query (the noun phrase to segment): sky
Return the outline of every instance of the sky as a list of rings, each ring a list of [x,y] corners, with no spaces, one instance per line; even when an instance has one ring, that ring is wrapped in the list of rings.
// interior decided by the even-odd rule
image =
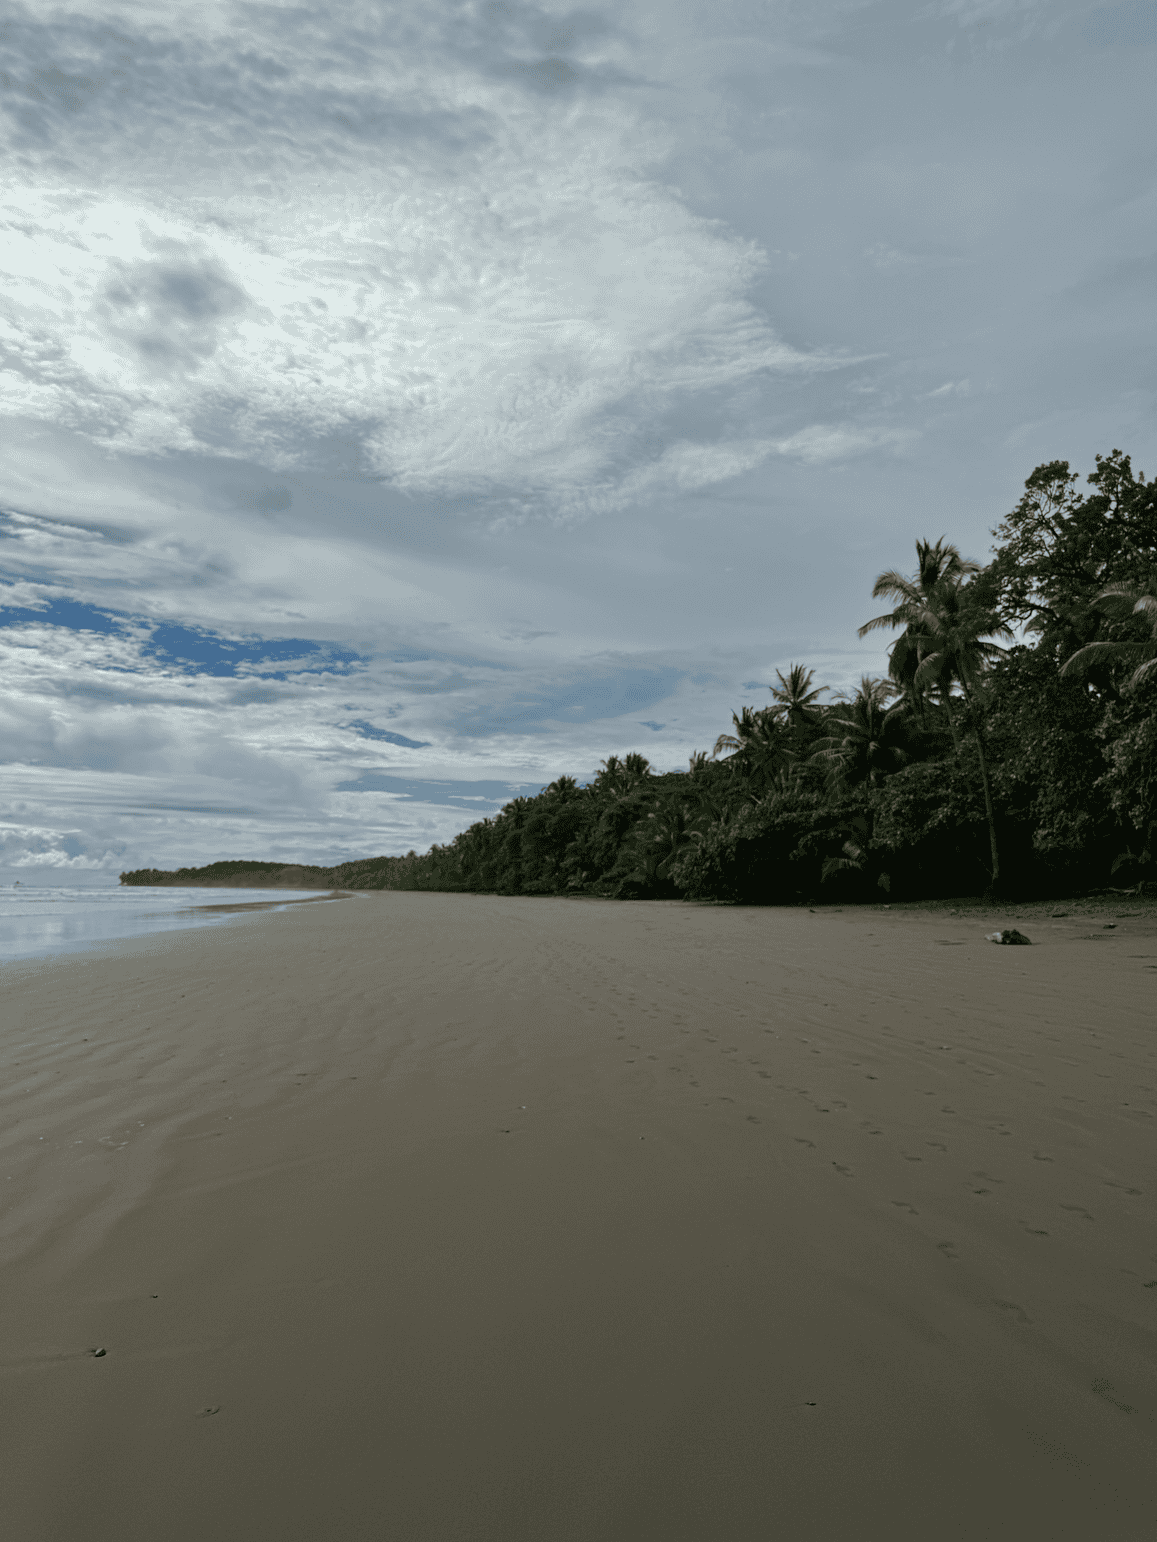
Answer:
[[[0,870],[59,882],[112,881],[121,870],[245,857],[321,862],[425,848],[565,773],[587,780],[607,755],[640,751],[660,770],[683,768],[797,660],[835,693],[886,667],[885,638],[857,639],[878,571],[912,566],[914,541],[944,535],[981,560],[1034,465],[1065,458],[1084,475],[1113,447],[1155,472],[1157,11],[1149,0],[647,0],[622,5],[422,0],[273,4],[78,0],[69,6],[7,4],[0,40],[0,220]]]

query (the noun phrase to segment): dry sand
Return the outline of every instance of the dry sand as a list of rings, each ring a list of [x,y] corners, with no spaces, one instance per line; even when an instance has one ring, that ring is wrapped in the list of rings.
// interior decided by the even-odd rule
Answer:
[[[1157,926],[1151,918],[1022,922],[1033,948],[995,948],[981,936],[1008,916],[735,909],[382,893],[2,970],[3,1498],[7,1542],[269,1542],[824,1539],[1151,1539],[1157,1534],[1154,1175]]]

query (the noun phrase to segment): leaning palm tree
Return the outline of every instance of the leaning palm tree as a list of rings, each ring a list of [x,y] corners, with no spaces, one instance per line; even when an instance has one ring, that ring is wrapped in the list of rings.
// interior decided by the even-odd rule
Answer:
[[[1112,585],[1098,595],[1094,605],[1112,619],[1121,620],[1136,616],[1150,628],[1151,638],[1142,640],[1108,640],[1089,643],[1071,656],[1062,667],[1060,675],[1082,677],[1097,664],[1134,666],[1125,686],[1127,690],[1135,687],[1157,670],[1157,570],[1144,583]]]
[[[861,637],[881,627],[904,627],[902,639],[908,665],[916,663],[911,675],[913,691],[941,700],[959,753],[959,727],[955,715],[959,702],[952,689],[959,684],[977,751],[990,839],[993,887],[1000,882],[999,853],[991,791],[980,720],[986,674],[1005,650],[989,639],[996,637],[1012,640],[1011,632],[991,608],[979,603],[969,579],[980,571],[979,564],[962,558],[957,548],[942,538],[935,543],[917,542],[918,570],[911,579],[894,571],[882,573],[873,587],[873,597],[891,597],[899,602],[892,611],[872,619],[858,630]]]

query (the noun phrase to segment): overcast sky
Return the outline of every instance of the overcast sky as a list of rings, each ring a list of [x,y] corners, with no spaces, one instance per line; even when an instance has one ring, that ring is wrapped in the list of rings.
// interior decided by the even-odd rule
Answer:
[[[4,453],[0,461],[0,865],[62,880],[238,856],[324,861],[425,847],[565,771],[586,779],[608,753],[643,752],[662,770],[683,766],[796,659],[836,691],[883,667],[885,639],[856,640],[880,569],[911,566],[914,539],[945,534],[979,558],[1036,463],[1062,457],[1084,472],[1115,446],[1154,472],[1156,11],[1151,0],[645,0],[623,5],[421,0],[285,5],[80,0],[69,7],[7,5],[0,62],[5,150],[0,337]]]

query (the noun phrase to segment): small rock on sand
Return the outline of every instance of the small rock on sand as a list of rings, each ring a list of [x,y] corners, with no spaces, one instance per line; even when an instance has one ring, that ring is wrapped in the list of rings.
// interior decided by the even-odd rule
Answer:
[[[988,934],[987,939],[991,942],[1006,945],[1031,945],[1031,940],[1019,931],[1015,929],[1006,929]]]

